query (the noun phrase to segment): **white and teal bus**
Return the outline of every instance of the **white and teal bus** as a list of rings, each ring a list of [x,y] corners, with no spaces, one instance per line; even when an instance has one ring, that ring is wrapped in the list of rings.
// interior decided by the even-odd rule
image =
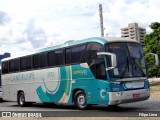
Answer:
[[[149,83],[147,79],[146,68],[144,56],[141,44],[135,41],[122,38],[102,38],[97,37],[81,40],[75,41],[71,41],[61,45],[47,47],[36,51],[29,54],[17,57],[7,58],[2,61],[2,80],[3,100],[12,101],[17,101],[20,106],[24,106],[28,103],[40,102],[45,103],[62,103],[73,104],[79,109],[84,109],[92,105],[100,105],[104,104],[109,105],[117,105],[123,103],[135,102],[140,101],[147,100],[150,96],[149,87]]]
[[[2,94],[1,81],[1,65],[0,67],[0,101],[2,98]]]

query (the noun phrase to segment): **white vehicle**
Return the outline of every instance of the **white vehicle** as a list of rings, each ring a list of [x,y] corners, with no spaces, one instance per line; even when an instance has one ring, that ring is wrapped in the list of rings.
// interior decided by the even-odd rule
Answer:
[[[20,106],[24,106],[28,103],[38,102],[47,103],[66,103],[70,104],[74,103],[78,109],[84,109],[92,105],[105,105],[103,104],[112,105],[117,105],[122,103],[135,102],[146,100],[150,97],[149,86],[149,82],[147,78],[146,65],[142,47],[140,43],[139,43],[134,40],[130,40],[123,38],[118,38],[114,39],[104,38],[95,37],[82,40],[74,41],[70,41],[62,45],[52,46],[41,49],[35,51],[30,54],[17,57],[6,58],[2,60],[2,82],[3,100],[12,101],[17,101]],[[154,54],[155,56],[155,60],[158,61],[158,57]]]
[[[2,99],[2,88],[0,86],[0,99]]]
[[[2,99],[2,94],[1,81],[1,65],[0,67],[0,99]]]

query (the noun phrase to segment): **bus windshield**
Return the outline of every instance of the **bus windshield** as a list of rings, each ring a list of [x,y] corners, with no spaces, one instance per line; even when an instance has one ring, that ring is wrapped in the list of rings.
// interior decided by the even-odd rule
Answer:
[[[106,50],[108,52],[115,53],[117,57],[117,67],[109,71],[110,76],[113,77],[127,78],[132,77],[145,77],[146,75],[145,59],[144,58],[142,47],[140,44],[136,43],[111,43],[107,45]]]
[[[0,88],[1,86],[1,69],[0,71]]]

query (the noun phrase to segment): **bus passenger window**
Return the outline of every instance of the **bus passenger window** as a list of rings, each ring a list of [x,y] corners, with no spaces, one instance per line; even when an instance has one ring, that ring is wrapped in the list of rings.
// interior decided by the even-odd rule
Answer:
[[[23,70],[27,70],[32,68],[32,57],[30,56],[26,56],[28,57],[21,58],[20,61],[20,69]]]
[[[38,68],[39,66],[39,55],[34,55],[33,58],[33,68]]]
[[[83,53],[85,49],[85,45],[80,45],[82,46],[77,46],[70,48],[66,49],[66,55],[65,53],[66,57],[65,55],[66,63],[66,64],[79,63]]]
[[[8,73],[8,62],[6,61],[7,62],[3,62],[2,65],[2,72],[3,74]]]
[[[80,60],[85,48],[84,44],[83,46],[80,46],[74,47],[70,50],[72,50],[71,57],[71,62],[74,63],[78,63]]]
[[[101,79],[106,80],[106,74],[105,65],[103,57],[102,59],[97,59],[96,62],[96,77],[97,79]]]
[[[26,58],[26,68],[27,70],[32,68],[32,58],[33,57],[29,56],[27,57]]]
[[[20,68],[21,70],[25,70],[26,68],[26,58],[21,58],[20,61]]]
[[[71,49],[66,49],[65,60],[66,64],[70,64],[71,62]]]
[[[104,51],[103,46],[101,44],[97,43],[88,43],[87,47],[83,55],[81,62],[87,62],[92,59],[96,59],[97,55],[97,52],[101,52]]]
[[[9,72],[13,72],[14,70],[14,61],[13,60],[9,62]]]
[[[102,58],[98,59],[100,58],[97,59],[89,60],[88,63],[91,70],[95,78],[98,79],[106,80],[106,78],[107,80],[105,67],[104,58]]]
[[[55,65],[64,65],[64,59],[63,50],[57,50],[59,51],[55,51]]]
[[[47,54],[45,53],[41,53],[43,54],[39,54],[39,63],[40,67],[46,67],[47,65]]]
[[[14,71],[19,71],[20,64],[19,63],[19,59],[15,59],[17,60],[14,60]]]
[[[54,51],[50,52],[48,54],[48,66],[54,66],[55,64],[55,55]]]

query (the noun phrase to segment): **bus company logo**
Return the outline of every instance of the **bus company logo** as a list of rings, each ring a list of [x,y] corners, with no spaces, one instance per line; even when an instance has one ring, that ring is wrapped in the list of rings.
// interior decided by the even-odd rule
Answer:
[[[72,73],[75,74],[79,74],[85,76],[87,75],[87,71],[85,70],[76,70]]]
[[[106,93],[104,89],[100,90],[100,95],[103,100],[106,96]]]

